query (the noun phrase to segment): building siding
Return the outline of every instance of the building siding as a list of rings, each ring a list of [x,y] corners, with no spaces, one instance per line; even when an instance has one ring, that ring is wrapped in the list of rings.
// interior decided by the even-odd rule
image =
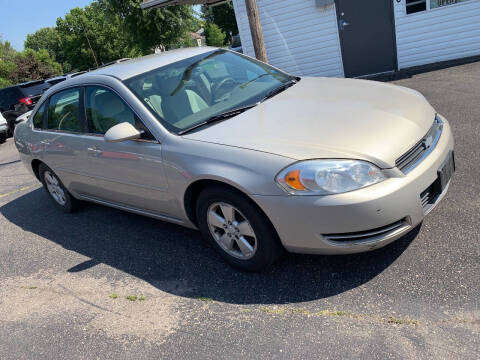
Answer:
[[[295,75],[306,76],[321,76],[344,77],[343,65],[338,32],[335,6],[331,5],[324,8],[317,8],[314,0],[258,0],[259,9],[268,59],[270,64]],[[245,6],[245,0],[233,0],[235,11],[244,53],[250,56],[255,56]]]
[[[394,0],[398,63],[400,69],[432,63],[456,59],[469,56],[480,55],[480,1],[476,0],[446,6],[418,13],[407,15],[405,9],[405,0],[398,2]]]

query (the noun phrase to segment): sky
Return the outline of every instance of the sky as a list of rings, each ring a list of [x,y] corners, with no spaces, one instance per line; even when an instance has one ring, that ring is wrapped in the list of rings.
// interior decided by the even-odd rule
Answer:
[[[43,27],[55,26],[57,17],[62,17],[72,9],[77,6],[82,8],[92,2],[92,0],[0,0],[0,32],[3,41],[7,40],[11,42],[13,47],[18,50],[23,50],[23,45],[27,34],[32,33]]]

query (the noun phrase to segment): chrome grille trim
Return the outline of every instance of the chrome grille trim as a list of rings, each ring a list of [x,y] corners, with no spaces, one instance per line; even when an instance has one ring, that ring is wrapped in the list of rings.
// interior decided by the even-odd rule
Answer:
[[[395,164],[397,168],[405,174],[407,174],[411,171],[423,161],[435,148],[439,140],[443,130],[443,122],[437,115],[432,126],[428,132],[423,138],[404,154],[396,160]]]
[[[379,237],[383,237],[391,235],[399,230],[409,226],[405,218],[389,225],[370,230],[363,231],[350,233],[334,234],[323,234],[322,236],[327,240],[335,242],[350,242],[361,241],[363,242],[377,239]]]

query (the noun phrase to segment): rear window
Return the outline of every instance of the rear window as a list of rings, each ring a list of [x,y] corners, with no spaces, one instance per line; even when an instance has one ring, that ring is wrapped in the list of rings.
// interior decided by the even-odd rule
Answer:
[[[26,97],[36,96],[37,95],[41,95],[44,91],[45,89],[49,87],[47,83],[42,82],[40,83],[36,83],[32,85],[25,85],[20,87],[21,91],[23,92]]]
[[[241,41],[241,40],[240,36],[234,36],[232,42],[232,47],[240,47],[242,46]]]

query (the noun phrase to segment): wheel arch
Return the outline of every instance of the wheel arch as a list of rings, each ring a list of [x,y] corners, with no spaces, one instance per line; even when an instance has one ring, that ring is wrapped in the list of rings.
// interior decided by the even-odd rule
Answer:
[[[46,165],[45,163],[38,159],[33,159],[31,162],[31,164],[32,170],[37,179],[38,179],[41,183],[42,181],[40,177],[39,170],[40,164],[42,164]]]
[[[198,179],[190,184],[187,188],[184,194],[183,204],[188,220],[198,227],[196,215],[197,200],[201,192],[210,187],[224,188],[230,190],[250,201],[265,217],[274,230],[277,232],[268,216],[262,208],[242,189],[224,181],[212,179]]]

